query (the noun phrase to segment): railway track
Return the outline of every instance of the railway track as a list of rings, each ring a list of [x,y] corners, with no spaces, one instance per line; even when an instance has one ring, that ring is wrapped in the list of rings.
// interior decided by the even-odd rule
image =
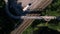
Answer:
[[[11,34],[22,34],[23,31],[29,26],[32,24],[32,22],[34,21],[34,19],[24,19],[24,20],[21,25],[19,25],[19,27],[11,32]],[[41,1],[41,3],[39,4],[40,6],[38,6],[39,8],[43,9],[52,2],[52,0],[45,0],[45,1],[43,0],[43,1]],[[40,14],[26,14],[26,16],[39,16]],[[33,6],[32,6],[33,7]],[[36,6],[37,7],[37,6]]]

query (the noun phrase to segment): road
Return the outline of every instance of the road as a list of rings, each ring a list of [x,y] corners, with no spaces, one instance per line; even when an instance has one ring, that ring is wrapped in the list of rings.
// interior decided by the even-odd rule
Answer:
[[[24,21],[22,23],[18,28],[12,31],[11,34],[22,34],[23,31],[29,26],[30,26],[34,20],[34,19],[24,19]],[[35,3],[33,3],[33,5],[31,6],[31,9],[36,9],[36,8],[44,9],[46,7],[52,2],[52,0],[40,0],[40,1],[39,0],[36,0],[36,2],[34,1]],[[26,3],[31,3],[29,2],[30,0],[20,0],[23,1],[23,5],[25,7]],[[39,16],[40,14],[26,14],[26,16]],[[36,2],[37,2],[37,3]]]

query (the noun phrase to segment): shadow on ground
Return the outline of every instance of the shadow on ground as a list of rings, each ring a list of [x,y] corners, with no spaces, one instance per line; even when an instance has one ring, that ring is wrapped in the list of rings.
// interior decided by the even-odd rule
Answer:
[[[47,27],[38,27],[40,28],[32,33],[35,34],[60,34],[60,32],[59,32],[56,30],[51,29]]]

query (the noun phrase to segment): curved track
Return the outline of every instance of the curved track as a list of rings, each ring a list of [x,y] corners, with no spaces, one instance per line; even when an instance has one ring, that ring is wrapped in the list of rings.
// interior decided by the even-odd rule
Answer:
[[[16,29],[11,32],[11,34],[22,34],[22,33],[27,27],[31,25],[34,20],[35,19],[24,19],[24,20],[20,26]],[[39,3],[40,4],[34,7],[39,7],[39,8],[43,9],[47,6],[53,1],[51,0],[43,0]],[[41,14],[26,14],[26,16],[39,16]],[[34,6],[30,7],[33,8],[33,7]],[[34,9],[35,9],[36,8],[34,8]]]

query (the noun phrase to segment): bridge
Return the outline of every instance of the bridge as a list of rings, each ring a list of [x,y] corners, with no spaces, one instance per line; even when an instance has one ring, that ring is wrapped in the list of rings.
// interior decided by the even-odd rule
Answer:
[[[54,15],[53,17],[50,16],[50,17],[47,16],[47,17],[46,16],[40,16],[41,14],[26,14],[26,16],[23,17],[22,15],[21,17],[18,17],[23,19],[23,21],[21,25],[19,25],[20,26],[11,32],[11,34],[22,34],[23,32],[27,27],[30,26],[32,23],[36,18],[38,19],[40,19],[41,17],[43,17],[45,20],[49,18],[49,19],[53,19],[56,18]],[[33,11],[33,10],[40,9],[41,10],[45,9],[52,2],[52,0],[19,0],[17,1],[17,4],[22,3],[22,5],[24,9],[22,10],[25,11],[29,9],[29,10],[32,10]],[[37,17],[35,17],[33,18],[33,16],[40,16],[40,17],[37,18]],[[30,6],[28,4],[31,3],[32,5]],[[25,19],[26,18],[29,17],[30,19]],[[6,0],[6,2],[9,2]],[[34,19],[31,19],[31,17]],[[49,17],[47,18],[47,17]],[[18,10],[17,10],[18,11]],[[30,17],[29,17],[30,16]],[[46,18],[46,19],[45,18]]]

